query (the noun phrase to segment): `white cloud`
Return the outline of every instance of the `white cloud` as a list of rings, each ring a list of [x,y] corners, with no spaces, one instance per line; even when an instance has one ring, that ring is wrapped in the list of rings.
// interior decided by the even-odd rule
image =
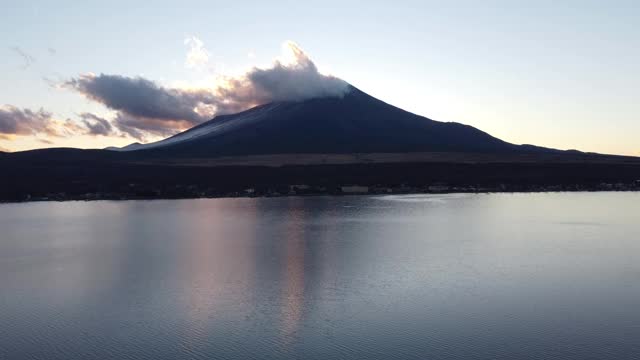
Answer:
[[[186,56],[185,63],[185,67],[200,70],[206,68],[209,62],[210,55],[208,51],[204,46],[204,42],[197,37],[193,36],[184,40],[184,44],[188,46],[189,50]]]

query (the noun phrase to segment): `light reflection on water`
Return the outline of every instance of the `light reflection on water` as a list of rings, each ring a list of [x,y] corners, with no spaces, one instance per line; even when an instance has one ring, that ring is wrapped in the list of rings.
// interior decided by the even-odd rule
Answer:
[[[152,201],[39,203],[0,205],[0,359],[136,359],[359,358],[363,359],[422,358],[630,358],[640,353],[640,286],[636,280],[640,274],[640,193],[552,193],[542,194],[441,195]]]

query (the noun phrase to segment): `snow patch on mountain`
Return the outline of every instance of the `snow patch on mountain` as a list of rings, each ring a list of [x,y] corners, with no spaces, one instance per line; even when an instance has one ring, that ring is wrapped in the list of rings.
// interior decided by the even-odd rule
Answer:
[[[193,140],[203,136],[216,136],[225,133],[242,126],[259,121],[264,118],[266,114],[275,110],[280,107],[281,103],[272,103],[253,108],[249,110],[233,115],[220,116],[193,128],[163,140],[147,144],[132,144],[122,148],[108,148],[108,150],[119,151],[133,151],[146,149],[159,148],[184,142]]]

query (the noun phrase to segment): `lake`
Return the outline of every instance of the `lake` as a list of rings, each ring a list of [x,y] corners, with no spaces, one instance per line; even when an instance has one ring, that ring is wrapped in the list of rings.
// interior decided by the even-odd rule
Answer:
[[[136,201],[48,202],[0,205],[0,359],[492,359],[627,359],[640,356],[640,193],[590,193],[480,194],[264,198]]]

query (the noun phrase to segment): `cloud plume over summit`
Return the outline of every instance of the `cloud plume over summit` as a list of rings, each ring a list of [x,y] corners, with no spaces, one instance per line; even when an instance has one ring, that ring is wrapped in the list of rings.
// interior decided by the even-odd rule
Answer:
[[[148,136],[161,136],[170,135],[210,119],[217,115],[238,112],[264,103],[287,101],[299,101],[320,97],[341,97],[350,89],[346,82],[333,76],[321,74],[313,61],[299,46],[290,41],[284,44],[285,57],[274,61],[272,65],[266,68],[254,67],[239,76],[219,76],[216,82],[209,87],[189,88],[167,87],[146,78],[104,74],[97,75],[91,74],[83,75],[69,80],[63,85],[82,94],[89,99],[100,103],[117,112],[116,117],[111,120],[113,126],[132,137],[143,140]],[[202,43],[198,40],[197,47],[200,52],[208,54]],[[199,64],[208,59],[199,56]]]
[[[285,48],[293,59],[287,64],[279,60],[275,61],[272,67],[267,69],[254,68],[246,74],[252,88],[267,101],[297,101],[320,97],[344,96],[348,89],[348,83],[336,77],[321,74],[315,64],[303,50],[296,44],[292,42],[286,42]]]

